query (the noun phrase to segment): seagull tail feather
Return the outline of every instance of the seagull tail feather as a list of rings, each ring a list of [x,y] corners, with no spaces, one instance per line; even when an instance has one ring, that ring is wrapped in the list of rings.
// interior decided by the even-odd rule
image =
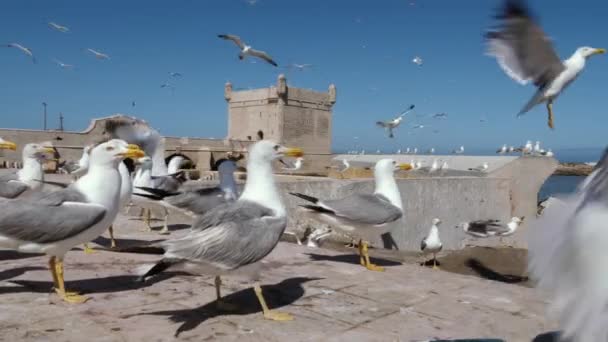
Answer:
[[[300,207],[306,208],[306,209],[322,213],[335,214],[335,212],[324,207],[313,205],[300,205]]]
[[[148,265],[144,265],[138,268],[138,274],[143,274],[136,279],[140,282],[145,282],[146,278],[153,276],[162,272],[166,270],[172,266],[178,263],[180,261],[177,259],[167,258],[163,258],[151,267]]]
[[[180,192],[168,192],[161,189],[146,187],[142,187],[136,186],[136,188],[143,190],[150,193],[151,194],[139,193],[135,194],[137,195],[155,200],[161,200],[167,197],[170,197],[175,196],[181,194]]]
[[[291,192],[289,194],[300,198],[310,202],[315,203],[315,204],[319,202],[319,199],[315,197],[310,196],[299,193],[295,193]]]
[[[520,111],[517,115],[517,117],[519,117],[523,115],[529,111],[535,106],[544,101],[544,89],[540,88],[535,94],[529,101]]]

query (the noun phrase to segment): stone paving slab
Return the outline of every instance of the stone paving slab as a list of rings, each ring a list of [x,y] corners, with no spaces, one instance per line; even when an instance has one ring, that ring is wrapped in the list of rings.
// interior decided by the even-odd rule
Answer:
[[[65,261],[67,288],[81,291],[92,299],[81,305],[66,304],[51,292],[51,279],[45,256],[19,254],[11,251],[0,251],[0,341],[171,341],[175,340],[196,341],[415,341],[464,338],[498,338],[508,341],[529,341],[539,334],[555,329],[555,323],[545,320],[545,302],[534,289],[424,268],[416,265],[386,262],[386,272],[370,272],[358,265],[358,259],[341,252],[317,248],[310,248],[283,242],[264,261],[261,281],[265,296],[271,307],[293,314],[296,320],[289,322],[276,322],[264,320],[249,280],[225,276],[222,289],[226,301],[239,305],[239,310],[231,313],[217,311],[214,304],[215,296],[212,277],[192,276],[181,274],[163,274],[142,284],[134,282],[138,267],[156,261],[160,256],[99,250],[95,254],[87,255],[77,248],[67,254]],[[121,214],[115,226],[119,246],[123,247],[166,238],[154,232],[142,232],[143,223]],[[185,233],[185,229],[172,230],[171,238]],[[96,240],[102,245],[109,245],[107,237]],[[172,227],[183,228],[186,221]]]

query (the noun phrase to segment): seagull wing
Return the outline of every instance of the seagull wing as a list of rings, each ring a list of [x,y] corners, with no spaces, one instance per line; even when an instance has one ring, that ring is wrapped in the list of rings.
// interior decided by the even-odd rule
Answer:
[[[241,37],[239,37],[235,35],[225,34],[221,34],[217,36],[225,40],[230,40],[234,42],[240,49],[244,49],[244,45],[240,38]]]
[[[385,128],[389,125],[387,124],[389,123],[381,121],[378,121],[377,120],[376,125],[380,127]]]
[[[498,18],[502,20],[502,27],[497,31],[488,32],[486,36],[489,54],[496,57],[501,68],[513,79],[522,84],[527,84],[532,80],[537,87],[542,88],[546,86],[562,72],[565,68],[548,39],[540,27],[531,17],[529,13],[520,0],[507,0]]]
[[[266,52],[258,50],[252,49],[250,49],[249,52],[250,55],[260,58],[266,61],[276,67],[279,65],[266,53]]]

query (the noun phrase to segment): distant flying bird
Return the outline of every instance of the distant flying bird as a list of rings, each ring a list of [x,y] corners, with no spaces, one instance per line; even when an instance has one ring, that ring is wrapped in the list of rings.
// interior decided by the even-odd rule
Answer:
[[[419,66],[421,66],[423,63],[423,61],[421,57],[417,56],[415,56],[412,60],[413,63]]]
[[[136,106],[136,102],[134,101],[132,101],[132,105],[131,103],[132,107],[134,107]]]
[[[64,63],[56,59],[53,59],[54,62],[62,68],[65,69],[73,69],[74,67],[73,65]]]
[[[588,57],[598,54],[603,54],[607,50],[589,47],[579,47],[570,58],[564,61],[560,60],[549,39],[538,24],[534,20],[525,5],[524,1],[506,0],[504,7],[497,17],[503,21],[499,30],[487,32],[486,37],[489,55],[494,56],[505,73],[514,80],[523,85],[533,82],[538,89],[536,93],[516,116],[521,116],[540,103],[547,102],[548,120],[548,127],[554,129],[552,103],[566,87],[576,79],[585,66]]]
[[[411,127],[414,129],[421,129],[425,127],[425,126],[421,124],[418,124]]]
[[[305,69],[312,68],[313,65],[311,64],[301,64],[293,63],[288,66],[288,68],[292,69],[296,69],[300,71],[304,71]]]
[[[242,60],[248,55],[254,57],[260,58],[271,64],[276,67],[279,65],[265,52],[258,50],[253,49],[251,46],[247,45],[241,41],[240,37],[235,35],[225,34],[221,34],[217,36],[225,40],[230,40],[234,42],[241,50],[239,54],[239,59]]]
[[[438,113],[431,116],[435,119],[447,119],[448,115],[447,113]]]
[[[99,51],[93,50],[95,49],[88,48],[85,50],[93,54],[97,59],[104,60],[110,59],[110,56]]]
[[[172,92],[174,92],[175,88],[174,86],[167,82],[166,82],[162,84],[161,83],[160,88],[166,88],[171,89]]]
[[[253,6],[257,4],[258,0],[246,0],[247,3],[251,6]]]
[[[16,43],[11,43],[4,46],[10,48],[15,48],[19,50],[31,58],[33,63],[37,63],[35,58],[33,55],[32,51],[28,48],[27,48],[20,44]]]
[[[463,154],[464,152],[464,146],[460,146],[460,148],[453,150],[453,153],[456,154]]]
[[[178,72],[169,72],[170,77],[176,78],[178,77],[182,77],[182,74]]]
[[[400,113],[400,115],[395,118],[391,120],[385,121],[378,121],[377,120],[376,125],[385,129],[389,134],[389,138],[394,138],[393,129],[394,129],[399,126],[404,116],[416,107],[412,104],[409,108],[404,111]]]
[[[461,228],[468,234],[480,238],[485,238],[494,236],[498,236],[500,237],[512,235],[523,221],[525,217],[513,217],[510,222],[506,224],[501,222],[498,220],[480,220],[462,223],[455,227]]]
[[[66,33],[70,31],[68,27],[60,25],[54,22],[49,22],[48,25],[51,28],[57,31],[64,33]]]

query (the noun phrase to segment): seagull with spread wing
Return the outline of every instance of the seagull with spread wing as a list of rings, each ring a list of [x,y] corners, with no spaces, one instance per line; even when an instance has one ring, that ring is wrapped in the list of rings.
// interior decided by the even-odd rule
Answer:
[[[548,126],[554,129],[552,103],[567,86],[571,84],[584,69],[587,58],[597,54],[603,54],[607,50],[589,47],[579,47],[570,58],[561,61],[554,49],[549,39],[538,24],[532,17],[525,5],[525,0],[506,0],[503,8],[497,18],[503,22],[499,30],[491,31],[486,34],[488,49],[488,54],[494,56],[503,70],[513,79],[523,85],[533,82],[538,88],[537,92],[521,110],[517,116],[521,116],[540,103],[547,103],[548,117]]]
[[[54,22],[49,22],[48,25],[51,29],[64,33],[66,33],[70,31],[68,27],[60,25]]]
[[[241,38],[235,35],[225,34],[221,34],[217,36],[225,40],[230,40],[234,42],[241,50],[239,54],[239,59],[242,60],[247,56],[256,57],[262,59],[276,67],[279,66],[266,52],[254,49],[250,46],[245,44],[241,39]]]
[[[33,63],[37,63],[36,59],[30,49],[18,43],[10,43],[4,46],[10,48],[15,48],[19,50],[31,58]]]
[[[400,115],[395,118],[391,120],[385,121],[378,121],[377,120],[376,125],[385,129],[389,134],[389,138],[394,138],[393,129],[397,128],[400,124],[406,114],[410,112],[414,109],[415,105],[412,104],[412,105],[408,107],[409,108],[402,112],[401,111]]]
[[[104,60],[109,60],[110,58],[110,56],[106,54],[96,50],[89,48],[88,48],[85,50],[93,54],[97,59]]]

